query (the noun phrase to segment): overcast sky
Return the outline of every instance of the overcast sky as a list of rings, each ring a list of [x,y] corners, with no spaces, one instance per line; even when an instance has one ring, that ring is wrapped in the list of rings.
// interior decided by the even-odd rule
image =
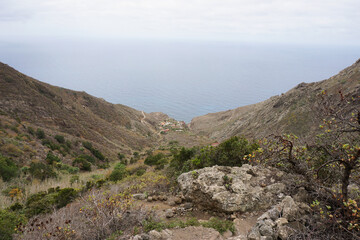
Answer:
[[[314,44],[360,45],[360,0],[354,0],[0,0],[0,40],[46,38],[46,37],[124,39],[129,38],[192,39],[244,41]]]

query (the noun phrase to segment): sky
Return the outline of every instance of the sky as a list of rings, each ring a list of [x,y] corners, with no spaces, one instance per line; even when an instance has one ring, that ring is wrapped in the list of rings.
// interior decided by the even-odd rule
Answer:
[[[267,42],[274,43],[319,44],[360,46],[360,0],[210,0],[0,0],[0,39],[4,41],[18,39],[70,38],[117,39],[180,39]]]

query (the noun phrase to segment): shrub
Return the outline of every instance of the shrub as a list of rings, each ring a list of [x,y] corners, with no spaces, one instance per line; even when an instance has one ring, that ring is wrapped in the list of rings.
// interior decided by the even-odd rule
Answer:
[[[126,166],[120,163],[118,163],[114,168],[114,169],[111,174],[110,173],[109,180],[110,180],[115,182],[123,179],[127,174]]]
[[[42,129],[38,128],[36,132],[36,135],[38,139],[44,139],[45,137],[45,133]]]
[[[160,165],[164,163],[164,161],[163,161],[165,157],[164,154],[160,153],[159,153],[155,155],[150,155],[145,159],[144,163],[151,166],[156,165]]]
[[[89,162],[85,159],[81,157],[78,157],[73,161],[72,165],[79,168],[80,170],[87,171],[91,171],[91,163]]]
[[[48,178],[55,178],[57,175],[51,166],[41,163],[32,162],[30,165],[29,172],[32,176],[39,179],[43,181],[44,180]]]
[[[1,210],[0,208],[0,240],[11,240],[12,238],[12,234],[16,233],[15,232],[15,229],[18,225],[26,223],[26,219],[24,215],[14,212],[7,210]]]
[[[65,188],[58,191],[55,197],[55,204],[57,208],[61,208],[65,206],[69,203],[73,201],[77,196],[77,192],[75,189],[71,188]]]
[[[94,157],[84,154],[80,155],[76,158],[81,158],[91,163],[91,164],[95,164],[96,161]]]
[[[45,160],[46,160],[47,163],[51,165],[55,162],[59,162],[61,161],[60,158],[55,155],[50,151],[49,151]]]
[[[9,158],[5,157],[0,154],[0,176],[2,177],[3,181],[8,181],[17,176],[18,172],[18,168],[16,164]]]
[[[27,130],[29,134],[34,135],[35,135],[35,131],[32,127],[28,126],[30,127],[27,127]]]
[[[78,193],[75,189],[71,188],[67,188],[61,189],[57,187],[56,189],[51,188],[46,192],[41,192],[31,195],[27,200],[25,204],[25,212],[26,216],[31,217],[43,213],[50,213],[55,208],[61,208],[65,206],[76,198]]]
[[[121,153],[118,153],[117,156],[120,161],[124,159],[125,157],[125,155]]]
[[[75,183],[75,182],[79,182],[80,180],[79,176],[77,175],[73,175],[72,177],[71,175],[70,182],[71,185]]]
[[[55,135],[54,139],[55,138],[58,142],[58,143],[63,144],[65,143],[65,139],[64,136],[60,135]]]
[[[76,174],[78,173],[80,169],[77,167],[70,166],[66,164],[58,163],[57,165],[56,163],[56,168],[60,170],[65,171],[70,174]]]
[[[105,160],[105,156],[98,150],[94,148],[90,142],[83,142],[83,146],[87,149],[97,158],[102,161]]]

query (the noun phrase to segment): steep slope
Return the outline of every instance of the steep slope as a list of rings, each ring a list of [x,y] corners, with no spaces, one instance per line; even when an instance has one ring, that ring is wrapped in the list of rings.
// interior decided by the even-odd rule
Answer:
[[[137,149],[152,145],[156,141],[157,135],[153,134],[154,130],[151,124],[146,124],[142,121],[144,117],[142,112],[123,105],[116,105],[106,102],[105,100],[94,97],[84,92],[79,92],[57,87],[38,81],[19,72],[5,64],[0,63],[0,114],[17,120],[22,123],[26,122],[45,129],[52,131],[65,133],[81,139],[88,140],[100,145],[110,151]]]
[[[360,58],[356,63],[340,72],[340,73],[326,80],[314,83],[302,83],[280,96],[274,96],[267,100],[256,104],[241,107],[231,110],[216,113],[212,113],[202,116],[194,118],[189,125],[190,129],[196,133],[214,138],[220,141],[234,135],[244,135],[248,137],[263,137],[271,134],[292,133],[302,136],[308,136],[317,131],[319,124],[320,116],[314,111],[314,107],[319,97],[317,95],[323,90],[325,90],[334,97],[339,97],[338,91],[341,90],[343,94],[358,97],[360,94]]]

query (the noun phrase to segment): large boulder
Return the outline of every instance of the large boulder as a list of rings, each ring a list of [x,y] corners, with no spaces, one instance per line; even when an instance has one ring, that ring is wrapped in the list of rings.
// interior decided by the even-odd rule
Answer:
[[[284,173],[278,170],[265,168],[260,166],[251,166],[246,164],[240,167],[213,166],[182,174],[178,178],[178,182],[182,192],[186,199],[204,208],[226,212],[244,212],[267,209],[281,200],[286,189],[286,185],[280,181],[284,178]]]

